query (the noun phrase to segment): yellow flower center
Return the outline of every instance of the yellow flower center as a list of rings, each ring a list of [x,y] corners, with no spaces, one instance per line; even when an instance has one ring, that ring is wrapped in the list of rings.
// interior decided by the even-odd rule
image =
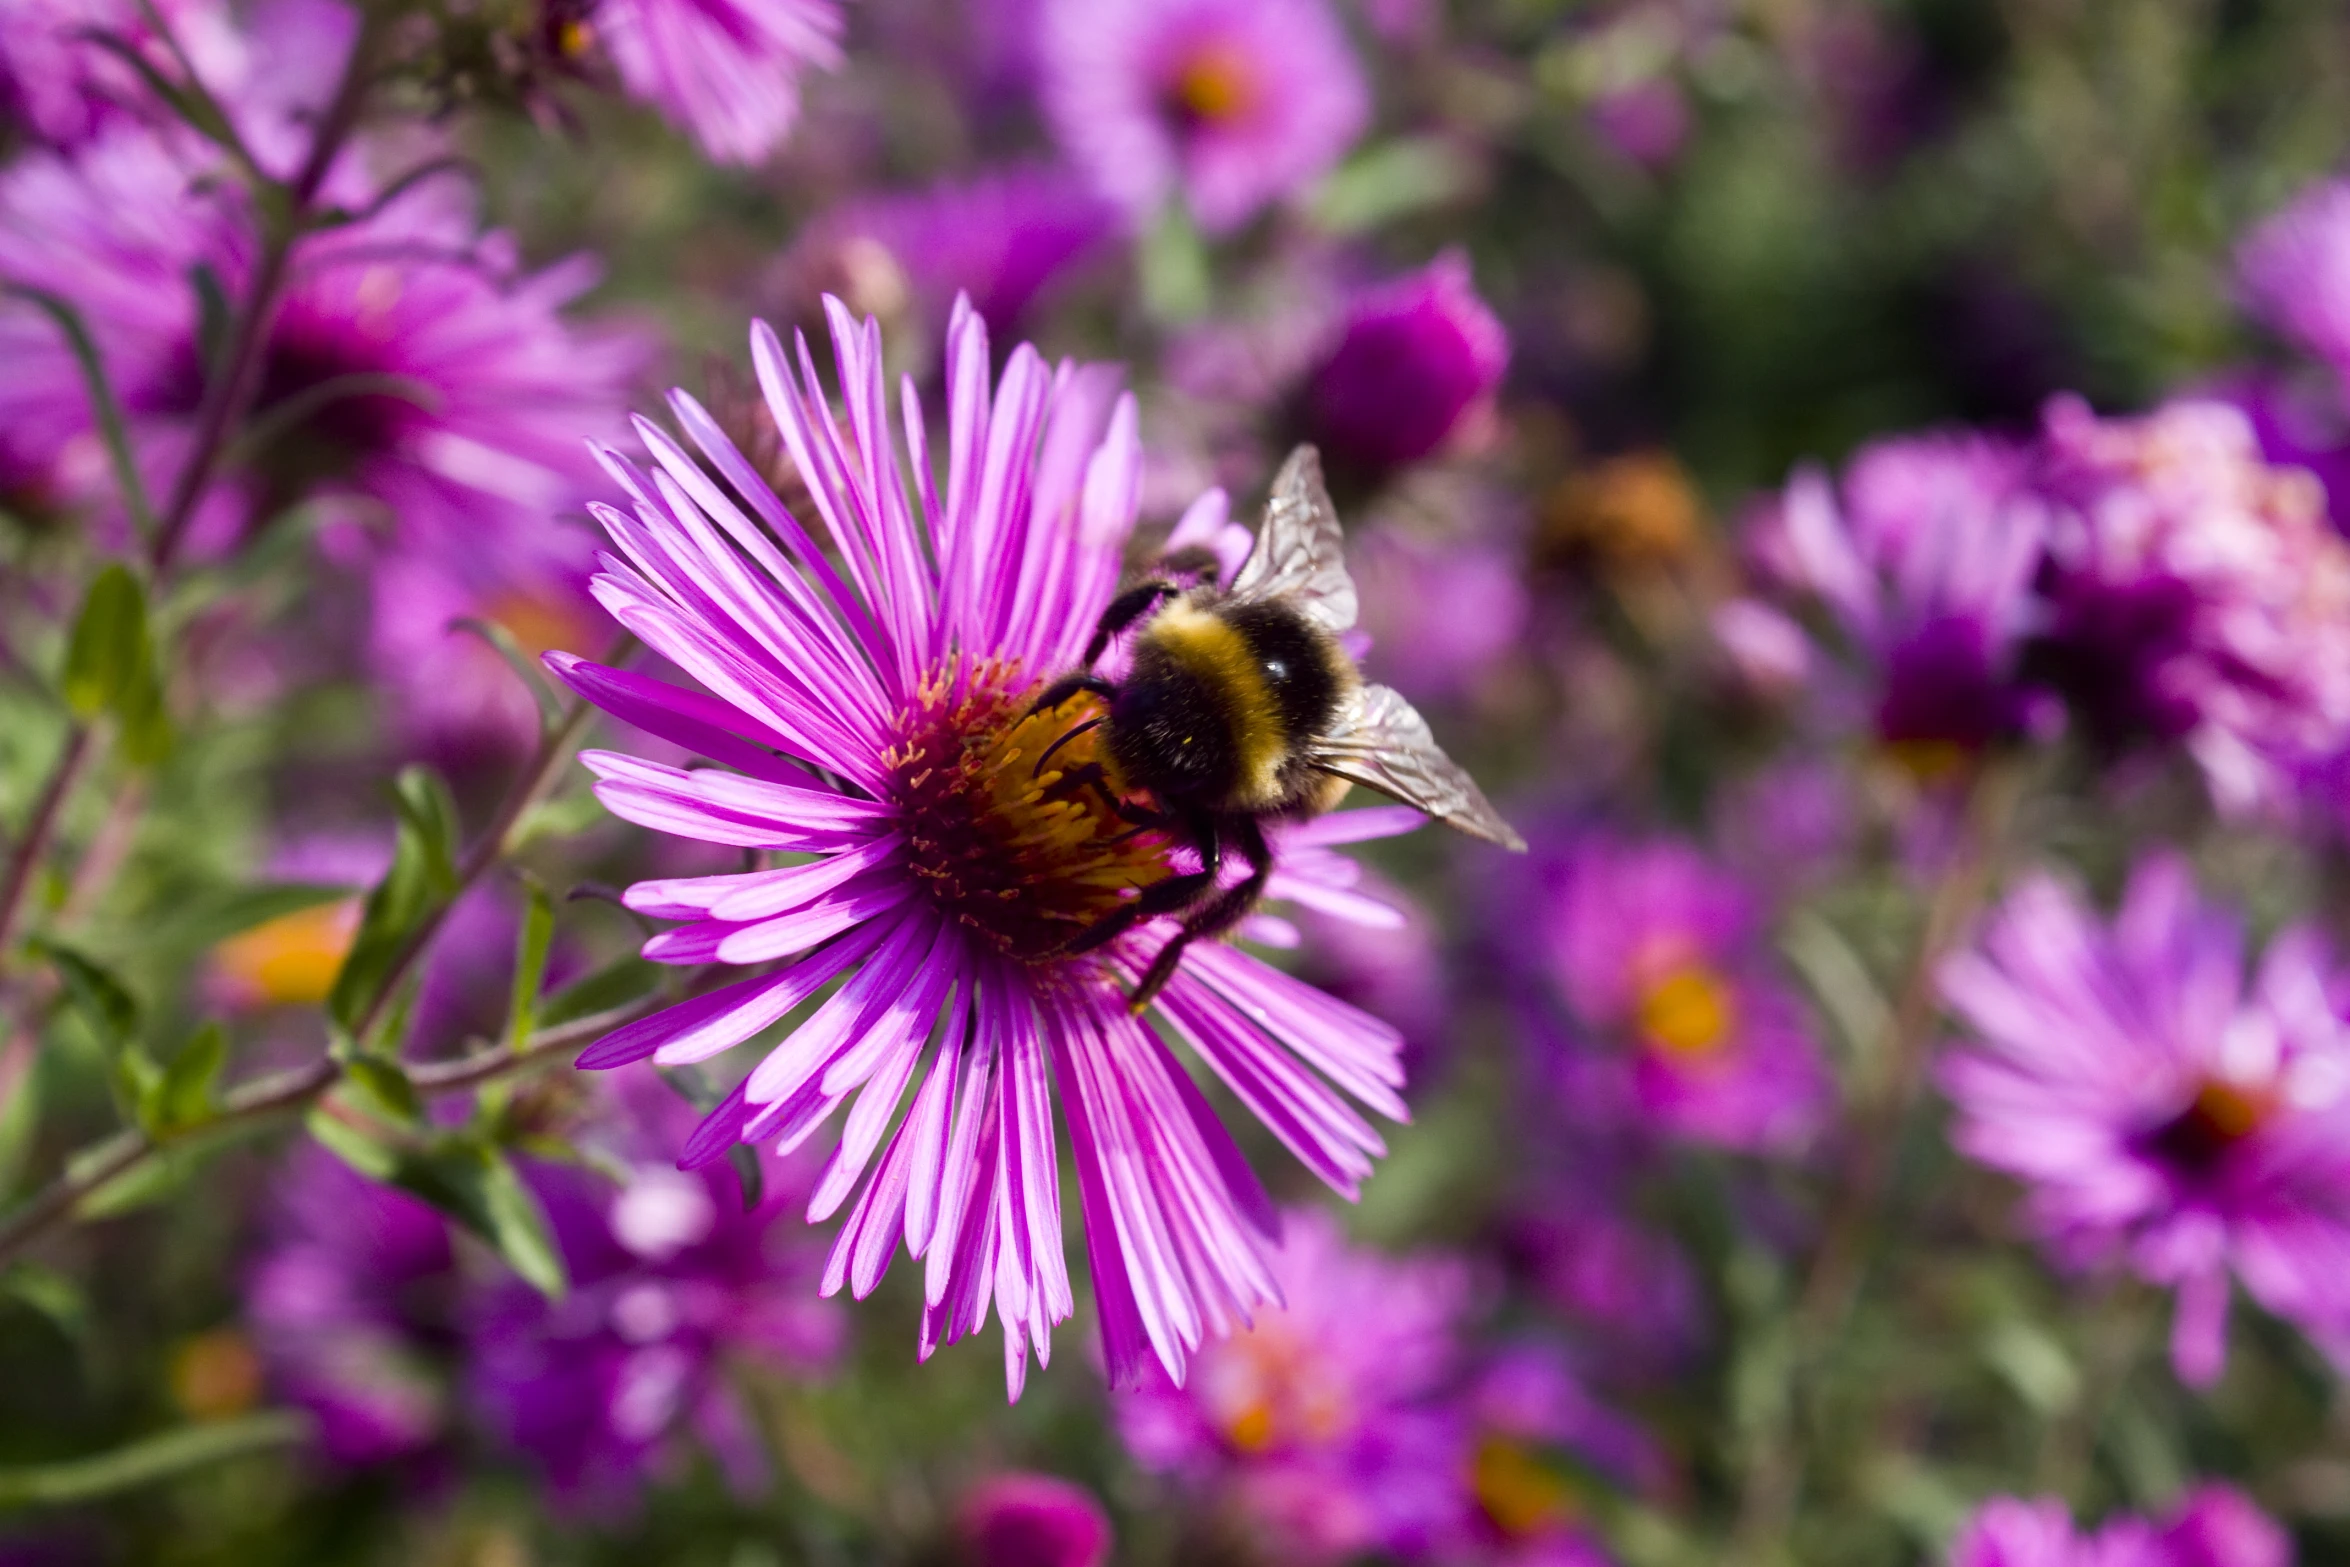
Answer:
[[[1707,967],[1693,963],[1671,968],[1641,991],[1637,1008],[1637,1025],[1643,1041],[1667,1057],[1684,1062],[1704,1061],[1718,1054],[1730,1040],[1736,1013],[1726,982]]]
[[[1516,1443],[1491,1436],[1480,1443],[1473,1462],[1471,1481],[1473,1493],[1490,1522],[1507,1537],[1523,1538],[1568,1522],[1577,1512],[1573,1490],[1566,1480]]]
[[[1278,1447],[1327,1442],[1344,1434],[1352,1424],[1350,1403],[1312,1344],[1294,1331],[1283,1317],[1267,1316],[1255,1327],[1224,1341],[1198,1369],[1198,1390],[1210,1420],[1236,1452],[1253,1455]]]
[[[1222,125],[1244,117],[1258,99],[1258,67],[1242,49],[1228,42],[1216,41],[1202,45],[1185,59],[1175,74],[1168,94],[1178,116],[1194,125]]]
[[[173,1355],[169,1367],[169,1383],[174,1402],[193,1420],[213,1420],[234,1416],[253,1408],[262,1392],[262,1371],[259,1359],[245,1337],[233,1329],[222,1328],[195,1335],[182,1343]]]
[[[251,1005],[316,1005],[325,999],[356,935],[362,906],[355,899],[311,907],[274,918],[221,942],[213,951],[213,967],[239,999]]]
[[[1974,749],[1958,741],[1947,739],[1906,739],[1886,742],[1882,748],[1887,759],[1919,784],[1938,785],[1962,777],[1976,759]]]
[[[1058,958],[1072,940],[1115,912],[1142,887],[1169,874],[1167,839],[1160,832],[1138,830],[1114,811],[1117,786],[1098,747],[1099,729],[1072,735],[1039,770],[1038,762],[1056,741],[1099,713],[1097,699],[1082,695],[1046,712],[1027,713],[1040,685],[1019,679],[1016,667],[984,661],[951,665],[921,688],[898,741],[885,756],[906,833],[908,865],[941,911],[1014,959],[1037,964]]]

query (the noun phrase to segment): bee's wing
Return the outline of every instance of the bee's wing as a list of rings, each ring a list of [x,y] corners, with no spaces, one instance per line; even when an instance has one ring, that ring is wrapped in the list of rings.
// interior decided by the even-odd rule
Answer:
[[[1235,599],[1284,599],[1329,633],[1343,632],[1354,625],[1357,612],[1356,591],[1344,564],[1342,535],[1336,511],[1324,485],[1318,454],[1312,445],[1301,445],[1292,452],[1275,478],[1253,551],[1235,578],[1230,592]]]
[[[1380,791],[1417,808],[1459,830],[1519,853],[1526,849],[1525,841],[1495,810],[1474,780],[1438,747],[1425,720],[1400,694],[1383,685],[1365,684],[1354,693],[1331,733],[1313,742],[1307,751],[1311,763],[1320,769]]]

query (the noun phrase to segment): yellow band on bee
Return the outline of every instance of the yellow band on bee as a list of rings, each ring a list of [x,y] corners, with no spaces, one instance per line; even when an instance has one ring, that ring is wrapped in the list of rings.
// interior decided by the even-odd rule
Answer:
[[[1238,630],[1222,618],[1179,601],[1164,609],[1149,626],[1150,638],[1179,663],[1220,692],[1229,711],[1230,726],[1244,792],[1270,800],[1278,793],[1278,773],[1287,749],[1280,712],[1254,652]]]

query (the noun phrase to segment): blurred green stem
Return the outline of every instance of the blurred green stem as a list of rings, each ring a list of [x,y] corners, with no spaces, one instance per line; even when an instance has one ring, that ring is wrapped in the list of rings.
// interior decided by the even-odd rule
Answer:
[[[232,1419],[186,1426],[149,1436],[112,1451],[84,1458],[35,1466],[0,1469],[0,1510],[82,1503],[230,1459],[307,1441],[315,1425],[306,1414],[288,1410],[271,1410]]]
[[[0,881],[0,960],[4,958],[14,939],[17,926],[65,804],[92,750],[92,733],[88,726],[77,724],[68,731],[65,741],[28,819],[8,857],[5,879]]]
[[[2024,768],[2012,758],[1984,764],[1968,793],[1965,838],[1935,885],[1879,1054],[1885,1065],[1875,1092],[1854,1108],[1853,1129],[1836,1167],[1821,1237],[1791,1316],[1792,1344],[1783,1384],[1764,1429],[1755,1433],[1745,1469],[1730,1561],[1753,1566],[1787,1558],[1784,1537],[1797,1509],[1807,1459],[1796,1405],[1822,1356],[1830,1354],[1865,1280],[1870,1252],[1881,1227],[1896,1156],[1925,1082],[1930,1032],[1936,1015],[1936,975],[1944,957],[1969,927],[1988,890],[2024,790]]]

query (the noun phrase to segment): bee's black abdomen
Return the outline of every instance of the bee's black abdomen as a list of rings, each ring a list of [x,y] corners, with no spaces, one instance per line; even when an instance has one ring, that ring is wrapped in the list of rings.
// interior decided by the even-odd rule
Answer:
[[[1287,603],[1268,601],[1220,605],[1216,613],[1239,633],[1253,655],[1266,691],[1276,709],[1286,742],[1293,746],[1328,729],[1344,691],[1335,651],[1327,637]]]

